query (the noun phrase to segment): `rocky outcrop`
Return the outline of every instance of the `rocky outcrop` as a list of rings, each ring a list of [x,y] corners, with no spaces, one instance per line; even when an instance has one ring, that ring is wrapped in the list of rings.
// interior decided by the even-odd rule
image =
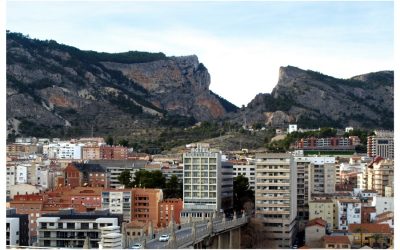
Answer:
[[[289,123],[297,123],[303,127],[316,127],[327,126],[342,127],[349,126],[369,128],[393,129],[394,110],[393,112],[394,88],[393,71],[384,71],[366,74],[347,79],[339,79],[308,70],[304,70],[290,66],[279,68],[279,80],[271,94],[258,94],[239,115],[231,115],[235,121],[239,121],[245,117],[248,123],[262,122],[275,127],[285,126]]]
[[[203,64],[199,63],[197,56],[193,55],[192,56],[176,57],[172,57],[168,59],[145,63],[133,64],[124,64],[112,62],[102,62],[103,65],[109,69],[121,71],[124,76],[137,83],[149,92],[150,96],[149,101],[159,108],[181,115],[190,115],[201,121],[220,118],[227,112],[217,98],[209,92],[210,76],[207,70]]]
[[[52,41],[42,41],[29,38],[17,33],[7,32],[7,110],[8,132],[15,131],[27,134],[36,132],[29,129],[33,123],[39,129],[44,126],[43,132],[53,131],[55,136],[73,131],[77,133],[93,130],[99,134],[130,134],[134,129],[149,128],[154,125],[163,126],[162,120],[165,115],[171,116],[180,115],[180,120],[193,117],[198,121],[218,119],[236,107],[209,90],[210,76],[206,68],[195,55],[178,57],[166,57],[163,53],[131,52],[113,54],[84,51]],[[26,129],[19,129],[19,124]]]

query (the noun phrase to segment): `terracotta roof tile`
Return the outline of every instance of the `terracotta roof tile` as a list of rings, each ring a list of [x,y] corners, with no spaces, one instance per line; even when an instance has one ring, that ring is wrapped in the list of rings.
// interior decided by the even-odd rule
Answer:
[[[307,227],[311,226],[318,225],[322,227],[325,227],[326,225],[326,221],[320,218],[315,218],[315,219],[308,221],[307,225],[305,226]]]
[[[326,244],[350,244],[350,240],[349,240],[348,236],[325,236],[324,235],[323,240]]]
[[[390,234],[391,232],[390,226],[387,224],[375,224],[367,223],[363,223],[361,224],[349,224],[349,229],[347,230],[351,233],[359,233],[357,232],[360,228],[361,229],[363,233],[379,233]]]

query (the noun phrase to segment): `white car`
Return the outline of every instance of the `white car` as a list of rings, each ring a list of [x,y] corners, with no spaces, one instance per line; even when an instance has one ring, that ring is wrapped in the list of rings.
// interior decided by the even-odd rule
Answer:
[[[138,243],[135,243],[132,247],[132,249],[142,249],[143,247],[142,248],[142,244]]]
[[[162,234],[159,238],[160,243],[161,242],[170,240],[169,239],[169,235],[165,234],[163,236]]]

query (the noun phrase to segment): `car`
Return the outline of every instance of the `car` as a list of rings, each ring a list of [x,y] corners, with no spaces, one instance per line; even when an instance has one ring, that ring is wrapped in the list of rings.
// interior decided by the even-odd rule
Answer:
[[[160,236],[159,239],[160,242],[167,241],[169,240],[169,235],[165,234],[164,234]]]
[[[136,244],[133,244],[132,249],[142,249],[143,248],[142,244],[138,243],[134,243]]]
[[[297,245],[293,245],[292,247],[293,249],[297,249],[299,247]]]

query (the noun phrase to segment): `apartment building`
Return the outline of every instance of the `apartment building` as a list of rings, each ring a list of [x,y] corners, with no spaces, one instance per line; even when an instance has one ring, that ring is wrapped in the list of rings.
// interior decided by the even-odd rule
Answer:
[[[69,164],[64,170],[65,186],[74,187],[82,186],[103,187],[108,187],[108,179],[106,174],[106,170],[101,166],[97,164],[88,164],[74,163],[74,162]]]
[[[241,175],[247,178],[249,182],[249,185],[252,190],[255,190],[255,170],[256,166],[254,162],[255,161],[243,160],[230,160],[230,161],[233,165],[233,176],[234,178],[240,175]]]
[[[190,152],[184,153],[183,158],[184,169],[183,184],[183,196],[184,208],[181,214],[181,220],[185,221],[189,219],[189,215],[195,219],[203,217],[203,215],[206,217],[212,216],[215,210],[219,212],[222,207],[221,204],[221,186],[222,182],[221,159],[221,154],[218,152],[213,152],[209,150],[209,148],[199,144],[196,148],[192,148]]]
[[[303,138],[297,141],[295,145],[296,145],[296,149],[307,150],[354,150],[356,145],[358,145],[360,142],[359,138],[355,136],[351,136],[353,137],[337,137],[321,138],[311,137],[307,138]]]
[[[127,222],[131,222],[132,221],[133,209],[133,190],[129,189],[124,189],[126,190],[110,190],[104,191],[101,193],[102,207],[104,209],[109,209],[110,213],[115,214],[122,214],[123,216],[123,220]]]
[[[331,199],[328,199],[324,200],[314,200],[309,202],[309,220],[313,220],[318,218],[322,218],[325,222],[326,220],[326,225],[328,230],[332,230],[336,226],[335,217],[335,203]]]
[[[374,136],[369,136],[367,140],[367,152],[368,156],[373,157],[379,156],[388,159],[394,159],[394,135],[393,131],[380,131],[376,130]]]
[[[101,237],[101,228],[108,226],[117,226],[121,227],[122,220],[122,216],[110,214],[108,211],[98,211],[90,213],[77,213],[72,209],[67,209],[54,214],[43,214],[41,217],[37,219],[38,241],[38,246],[40,247],[83,248],[85,240],[88,238],[89,241],[88,248],[98,248]]]
[[[29,225],[28,215],[17,214],[15,209],[11,208],[6,210],[6,245],[9,246],[29,246],[29,234],[28,223]]]
[[[222,180],[221,187],[221,209],[225,210],[229,210],[233,208],[233,164],[227,161],[222,161],[221,164],[221,182]]]
[[[336,200],[336,209],[337,217],[336,215],[337,224],[337,228],[340,230],[348,230],[348,228],[349,224],[360,223],[361,223],[361,201],[358,199],[350,199],[346,198],[348,199],[340,199]]]
[[[376,214],[380,214],[389,211],[394,212],[394,197],[383,197],[375,196],[372,201],[370,206],[374,206],[376,210]]]
[[[100,146],[96,145],[84,145],[82,149],[82,159],[85,160],[97,160],[101,159]]]
[[[170,221],[171,221],[173,217],[174,219],[175,224],[179,224],[181,223],[180,219],[180,215],[183,208],[183,203],[182,199],[166,199],[160,202],[159,203],[158,208],[159,216],[159,220],[157,224],[157,227],[164,227],[168,226]]]
[[[313,194],[330,194],[335,192],[336,173],[335,158],[333,157],[313,157],[295,156],[294,159],[297,169],[297,211],[300,223],[300,228],[303,228],[305,222],[309,220],[309,213],[308,204]]]
[[[127,147],[117,146],[101,146],[100,149],[100,158],[106,160],[126,160],[128,157],[128,149]]]
[[[378,195],[384,196],[388,196],[385,191],[387,187],[394,187],[394,161],[381,158],[382,157],[376,157],[368,166],[366,170],[366,175],[365,173],[364,179],[367,185],[367,188],[376,191]],[[393,192],[390,192],[390,195],[393,195]]]
[[[272,243],[267,247],[276,248],[291,248],[296,231],[297,199],[297,169],[292,155],[288,154],[258,154],[256,157],[256,182],[255,199],[256,217],[262,220],[264,226],[265,236]]]
[[[162,189],[138,188],[133,188],[133,209],[132,220],[146,223],[151,222],[156,226],[159,220],[158,206],[159,202],[163,200],[163,193]]]
[[[84,145],[85,144],[76,144],[68,142],[57,142],[55,143],[51,143],[47,145],[43,145],[43,154],[48,155],[46,156],[50,159],[61,159],[78,160],[82,159],[82,149]]]

